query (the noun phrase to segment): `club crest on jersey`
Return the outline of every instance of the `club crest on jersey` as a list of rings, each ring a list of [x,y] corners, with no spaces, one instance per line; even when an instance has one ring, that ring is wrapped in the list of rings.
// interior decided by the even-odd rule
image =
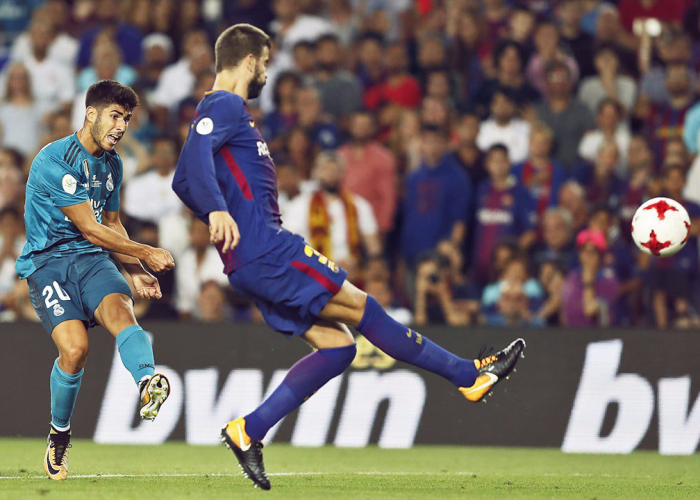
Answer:
[[[83,162],[84,171],[86,178],[90,179],[89,178],[89,163],[87,159],[84,159]]]
[[[109,172],[108,177],[106,183],[106,187],[109,192],[110,190],[110,192],[114,190],[114,184],[112,176],[111,172],[110,174]]]

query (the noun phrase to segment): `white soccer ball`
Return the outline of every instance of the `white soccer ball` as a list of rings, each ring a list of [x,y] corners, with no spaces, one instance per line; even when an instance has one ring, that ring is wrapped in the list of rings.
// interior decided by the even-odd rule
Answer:
[[[682,249],[688,240],[690,232],[690,219],[688,213],[682,205],[674,200],[667,198],[660,197],[649,200],[639,207],[632,220],[632,234],[634,242],[640,250],[655,257],[669,257]]]

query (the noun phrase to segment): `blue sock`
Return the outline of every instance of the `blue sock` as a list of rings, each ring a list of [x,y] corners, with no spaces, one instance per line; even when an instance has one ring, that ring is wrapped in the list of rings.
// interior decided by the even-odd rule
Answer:
[[[356,345],[352,344],[344,347],[321,349],[310,354],[299,360],[288,372],[284,380],[266,400],[255,410],[245,417],[247,434],[254,440],[262,440],[270,428],[285,416],[297,408],[330,380],[343,372],[352,362],[356,353]]]
[[[442,376],[458,387],[471,387],[476,379],[477,371],[473,361],[460,358],[449,352],[431,341],[427,338],[392,319],[372,296],[368,296],[365,311],[357,330],[369,341],[384,352],[395,359],[409,363]]]
[[[70,426],[70,420],[75,404],[80,387],[84,369],[82,369],[76,374],[70,374],[63,371],[59,366],[58,359],[56,359],[51,372],[50,380],[52,425],[58,429],[62,430]]]
[[[138,324],[127,327],[116,336],[117,344],[123,364],[131,374],[137,385],[145,376],[151,376],[155,373],[154,358],[151,342],[146,333]]]

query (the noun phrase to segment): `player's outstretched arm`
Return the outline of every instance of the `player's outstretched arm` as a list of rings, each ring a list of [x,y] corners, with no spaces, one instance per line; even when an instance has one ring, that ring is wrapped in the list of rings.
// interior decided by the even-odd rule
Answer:
[[[166,250],[152,247],[132,241],[116,231],[98,222],[95,217],[90,201],[86,201],[81,203],[59,208],[81,232],[89,242],[112,252],[129,256],[144,261],[154,272],[163,272],[173,269],[175,264],[172,255]]]
[[[141,297],[147,299],[154,298],[158,299],[162,298],[162,294],[158,280],[145,269],[143,267],[140,260],[134,257],[127,255],[113,252],[113,256],[117,259],[131,277],[137,292]],[[120,219],[118,210],[114,211],[103,210],[102,224],[115,231],[124,237],[129,239],[128,233],[122,224]]]

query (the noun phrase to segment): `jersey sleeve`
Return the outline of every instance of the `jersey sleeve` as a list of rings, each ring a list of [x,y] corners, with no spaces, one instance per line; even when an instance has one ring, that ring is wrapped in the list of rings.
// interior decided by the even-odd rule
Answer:
[[[89,200],[88,192],[84,185],[80,182],[80,174],[59,159],[48,156],[42,162],[37,170],[37,178],[39,186],[45,191],[56,207],[61,207],[72,206]]]
[[[108,193],[105,203],[104,210],[111,212],[117,212],[120,208],[120,192],[123,176],[123,164],[121,158],[116,154],[110,163],[111,171],[111,176],[108,176],[106,186]]]
[[[206,107],[200,110],[200,114],[195,120],[189,136],[183,148],[181,155],[187,165],[187,185],[193,197],[201,211],[207,214],[214,211],[227,211],[228,207],[217,181],[216,170],[213,155],[227,142],[234,137],[243,115],[243,100],[236,96],[226,96],[219,99],[214,100]]]

